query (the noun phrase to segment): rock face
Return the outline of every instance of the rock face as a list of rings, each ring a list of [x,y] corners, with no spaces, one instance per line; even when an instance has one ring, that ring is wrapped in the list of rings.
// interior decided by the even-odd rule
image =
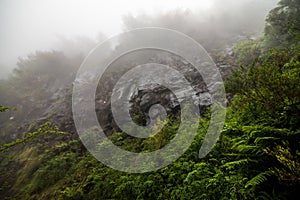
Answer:
[[[98,119],[102,127],[110,134],[113,129],[118,129],[117,123],[115,121],[110,107],[114,107],[117,112],[125,116],[128,112],[133,121],[137,124],[144,126],[148,124],[150,120],[149,112],[152,106],[159,104],[163,106],[168,115],[180,115],[180,105],[185,99],[186,94],[191,95],[195,105],[199,106],[200,114],[206,113],[207,109],[212,103],[212,99],[207,85],[204,82],[201,76],[193,66],[184,60],[170,55],[167,56],[168,60],[162,59],[165,55],[161,55],[161,57],[156,58],[156,63],[168,66],[175,70],[187,80],[189,87],[186,86],[182,78],[176,76],[176,73],[171,70],[155,71],[155,64],[151,69],[153,70],[147,70],[136,73],[137,68],[133,69],[134,73],[129,70],[119,71],[121,73],[112,75],[113,73],[107,74],[103,79],[104,85],[99,84],[96,100],[96,108]],[[220,63],[219,69],[221,74],[226,79],[231,73],[231,66]],[[163,83],[169,87],[167,87],[158,83]],[[208,87],[216,87],[214,84]]]
[[[177,71],[187,80],[190,87],[185,87],[182,78],[178,78],[171,70],[166,73],[166,71],[158,72],[153,70],[140,73],[138,77],[133,75],[126,79],[121,79],[130,69],[119,70],[114,69],[106,73],[102,78],[99,83],[96,95],[95,104],[96,112],[100,125],[107,135],[111,135],[114,130],[121,130],[114,119],[112,108],[112,103],[117,112],[128,112],[131,119],[137,124],[144,126],[148,124],[150,120],[149,112],[151,107],[158,104],[163,106],[168,115],[180,115],[180,105],[184,100],[185,93],[192,94],[193,102],[195,105],[199,106],[200,114],[206,113],[207,109],[212,103],[212,99],[208,89],[201,76],[192,65],[175,57],[171,59],[168,57],[168,62],[160,61],[164,59],[156,58],[162,65],[166,65]],[[52,121],[62,127],[62,130],[75,133],[76,131],[72,117],[72,87],[68,85],[65,89],[61,89],[54,94],[52,100],[52,105],[45,111],[41,121],[45,120]],[[219,69],[221,74],[225,80],[231,75],[232,66],[222,63],[217,63]],[[168,88],[157,83],[167,82]],[[157,111],[155,109],[151,111],[154,116]],[[150,80],[149,76],[154,77],[155,80]],[[90,79],[87,73],[85,78]],[[84,97],[79,101],[85,101]]]
[[[99,123],[108,136],[115,130],[120,130],[114,118],[111,107],[113,103],[117,111],[128,110],[129,115],[135,123],[144,126],[148,124],[150,120],[149,112],[152,106],[158,104],[163,106],[167,115],[180,115],[180,105],[184,100],[185,93],[191,94],[194,104],[199,106],[200,114],[205,113],[207,108],[212,104],[211,97],[208,86],[204,82],[201,76],[193,66],[181,58],[163,53],[158,55],[147,52],[143,54],[130,57],[125,60],[121,60],[113,64],[101,79],[98,86],[95,100],[96,112]],[[47,100],[47,109],[40,112],[40,118],[35,119],[40,124],[46,121],[50,121],[59,126],[62,131],[73,133],[74,137],[77,137],[76,130],[73,120],[72,111],[72,92],[73,88],[71,83],[68,83],[54,92],[51,98]],[[146,63],[156,63],[170,67],[175,71],[182,75],[183,78],[178,77],[172,70],[164,71],[146,70],[137,77],[135,76],[122,80],[122,76],[127,73],[134,67]],[[232,66],[222,63],[216,63],[224,80],[226,80],[231,74]],[[86,73],[82,80],[74,80],[83,82],[93,76],[93,74]],[[152,115],[158,115],[159,111],[156,109],[151,110]],[[157,83],[167,83],[167,87]],[[189,87],[185,85],[184,79],[188,82]],[[26,132],[27,130],[23,129],[19,132]],[[85,101],[84,97],[79,101]],[[113,94],[116,98],[111,98]],[[153,78],[149,79],[150,74]]]
[[[75,125],[74,124],[72,114],[72,87],[64,87],[66,88],[61,88],[56,92],[54,94],[52,98],[53,102],[43,114],[43,116],[38,120],[41,122],[45,121],[49,121],[55,124],[59,125],[60,129],[63,131],[65,131],[73,134],[76,133]]]

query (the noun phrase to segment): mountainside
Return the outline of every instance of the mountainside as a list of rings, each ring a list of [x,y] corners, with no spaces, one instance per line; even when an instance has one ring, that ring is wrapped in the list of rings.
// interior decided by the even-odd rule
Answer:
[[[149,153],[163,148],[172,141],[180,128],[182,119],[180,106],[186,93],[192,93],[193,105],[200,109],[199,123],[184,124],[183,133],[193,127],[197,133],[191,145],[183,155],[170,165],[152,172],[142,173],[126,173],[110,168],[96,159],[84,146],[77,132],[73,116],[72,103],[76,106],[78,102],[88,103],[86,95],[78,99],[72,99],[74,85],[79,83],[83,85],[95,76],[87,71],[83,76],[75,79],[78,68],[83,61],[84,55],[66,55],[59,51],[37,52],[20,61],[11,78],[0,80],[0,170],[0,199],[7,199],[295,199],[299,196],[300,174],[300,43],[299,0],[281,0],[267,17],[264,35],[257,37],[240,36],[240,30],[231,32],[230,38],[221,39],[217,37],[216,41],[207,41],[206,45],[212,44],[209,53],[218,68],[225,83],[226,95],[226,120],[219,139],[210,153],[203,158],[199,158],[199,152],[211,122],[213,99],[210,92],[218,83],[206,85],[204,79],[190,63],[178,56],[167,52],[148,49],[128,53],[115,60],[104,73],[98,84],[94,102],[97,120],[111,142],[123,150],[138,153]],[[152,136],[145,138],[138,138],[128,134],[121,128],[113,115],[112,103],[119,112],[129,110],[129,115],[133,122],[141,126],[152,126]],[[127,73],[135,67],[145,65],[154,70],[142,71],[137,78]],[[156,82],[166,82],[173,90],[150,81],[148,76],[155,77]],[[169,66],[175,71],[155,70],[156,66]],[[193,91],[178,86],[184,85],[185,78],[189,82]],[[202,36],[200,30],[192,32],[203,41],[208,35]],[[109,158],[127,159],[108,151]],[[114,49],[124,48],[130,43],[125,41]],[[130,19],[135,27],[142,21]],[[165,111],[165,120],[157,117]],[[184,76],[177,79],[175,70]],[[182,136],[182,144],[190,138]],[[87,130],[86,135],[93,134],[93,130]],[[151,167],[152,163],[148,162],[144,168]],[[123,74],[128,75],[128,79],[122,79]],[[96,143],[91,136],[90,143]],[[176,98],[174,91],[180,95]],[[100,142],[97,146],[106,145]],[[153,24],[158,23],[153,19]],[[171,159],[172,155],[165,159]]]

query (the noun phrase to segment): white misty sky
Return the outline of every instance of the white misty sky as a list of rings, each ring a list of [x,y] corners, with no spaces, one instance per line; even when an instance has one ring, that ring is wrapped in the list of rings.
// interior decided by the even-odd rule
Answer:
[[[258,0],[0,0],[0,78],[5,76],[15,66],[18,57],[24,57],[38,50],[42,50],[57,49],[62,38],[70,39],[87,37],[97,41],[98,33],[104,33],[108,38],[122,31],[122,16],[126,15],[130,13],[136,15],[145,13],[155,15],[156,13],[165,12],[176,9],[189,9],[194,12],[205,14],[211,12],[216,7],[230,11],[237,9],[246,2],[257,4]],[[263,0],[260,6],[264,7],[264,2],[276,2],[279,0]]]
[[[0,76],[5,74],[5,69],[14,67],[18,57],[26,55],[37,50],[44,50],[54,48],[60,37],[72,38],[78,36],[84,36],[96,39],[100,31],[109,37],[122,31],[122,16],[131,13],[134,15],[140,13],[150,13],[161,12],[171,10],[178,8],[203,9],[208,9],[212,4],[212,0],[21,0],[0,0],[0,70]]]

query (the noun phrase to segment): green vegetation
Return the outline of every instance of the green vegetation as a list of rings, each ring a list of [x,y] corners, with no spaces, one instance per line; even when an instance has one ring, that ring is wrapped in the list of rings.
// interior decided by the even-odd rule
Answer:
[[[10,110],[12,109],[10,108],[9,107],[0,105],[0,112],[6,112]]]
[[[17,140],[10,143],[5,144],[1,146],[0,147],[0,152],[5,151],[19,144],[24,144],[35,139],[40,136],[48,134],[51,134],[62,135],[66,133],[59,131],[58,127],[56,126],[51,126],[51,123],[49,122],[45,122],[47,123],[42,124],[36,131],[29,133],[24,138],[20,139],[15,139]]]
[[[266,28],[265,26],[266,42],[267,46],[271,46],[272,47],[277,46],[288,47],[292,44],[299,42],[300,36],[300,27],[300,4],[299,0],[281,0],[278,6],[270,12],[266,21],[267,23]]]
[[[197,137],[184,155],[171,165],[154,172],[143,174],[128,174],[114,170],[102,164],[86,151],[79,139],[71,136],[60,135],[50,138],[41,137],[41,142],[18,146],[35,136],[62,133],[56,128],[51,128],[49,123],[42,125],[37,131],[30,133],[24,138],[0,147],[0,152],[7,147],[15,146],[14,151],[5,152],[14,158],[4,158],[0,165],[7,173],[0,176],[0,194],[12,199],[144,199],[294,199],[300,195],[300,49],[300,0],[281,0],[279,6],[270,12],[267,21],[265,36],[257,40],[250,39],[236,45],[234,51],[235,61],[240,67],[225,85],[230,97],[230,105],[227,109],[227,120],[219,140],[210,154],[202,159],[198,159],[198,153],[209,122],[209,115],[201,119]],[[156,135],[145,140],[132,138],[121,132],[114,132],[109,138],[124,149],[136,152],[145,151],[151,151],[160,148],[171,140],[178,127],[178,120],[175,116],[167,118],[168,122],[161,132]],[[10,110],[8,107],[0,106],[1,112]],[[11,172],[17,172],[16,176]]]

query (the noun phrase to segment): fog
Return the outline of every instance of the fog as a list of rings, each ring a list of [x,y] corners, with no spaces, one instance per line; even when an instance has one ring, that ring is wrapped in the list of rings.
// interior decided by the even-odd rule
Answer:
[[[214,41],[214,37],[226,36],[231,37],[233,32],[241,34],[256,34],[262,31],[264,24],[264,20],[267,14],[276,4],[276,0],[188,0],[111,0],[107,1],[93,0],[66,0],[62,1],[56,0],[26,0],[22,1],[14,0],[0,0],[0,66],[1,70],[0,74],[0,78],[7,76],[16,65],[19,57],[26,57],[28,54],[33,53],[37,50],[59,50],[64,51],[66,55],[81,52],[85,54],[97,43],[122,31],[145,26],[156,26],[172,28],[184,32],[192,37],[200,37],[202,41],[208,37]],[[202,37],[201,34],[206,34],[206,37]]]

